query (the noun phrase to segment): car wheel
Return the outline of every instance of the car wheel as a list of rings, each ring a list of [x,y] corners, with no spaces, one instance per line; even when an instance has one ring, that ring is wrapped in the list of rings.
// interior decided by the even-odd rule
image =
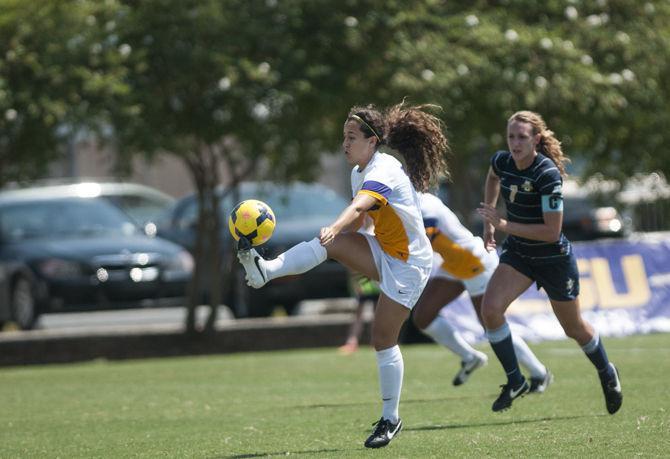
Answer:
[[[243,270],[239,270],[237,275],[236,282],[232,295],[231,308],[235,318],[256,317],[266,317],[270,316],[274,309],[273,305],[268,303],[263,297],[263,295],[247,285],[245,279]]]
[[[262,299],[258,298],[254,299],[253,292],[250,296],[251,298],[249,312],[249,317],[268,317],[273,314],[274,309],[274,305],[269,303]]]
[[[37,319],[36,302],[33,294],[33,290],[30,281],[24,277],[18,277],[14,282],[11,294],[11,307],[12,317],[20,329],[24,330],[28,330],[33,328]]]
[[[232,291],[230,305],[233,314],[235,318],[243,318],[249,316],[248,306],[249,304],[249,288],[246,286],[244,276],[243,270],[237,270],[234,283],[231,287]]]
[[[288,302],[283,305],[283,307],[288,315],[291,316],[298,314],[298,302]]]

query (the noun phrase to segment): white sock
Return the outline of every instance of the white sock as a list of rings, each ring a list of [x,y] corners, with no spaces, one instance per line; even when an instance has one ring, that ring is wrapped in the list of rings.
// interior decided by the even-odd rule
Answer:
[[[512,340],[516,356],[520,365],[524,366],[530,373],[530,377],[541,378],[546,375],[546,367],[541,363],[522,338],[513,333],[512,334]]]
[[[383,403],[382,417],[390,421],[394,424],[398,423],[399,415],[398,410],[403,378],[404,366],[402,355],[399,346],[395,345],[393,347],[376,352],[377,361],[379,372],[380,390]]]
[[[461,357],[461,360],[467,362],[474,358],[477,351],[467,343],[460,333],[442,316],[439,315],[422,331],[438,343],[446,347]]]
[[[268,280],[290,275],[300,274],[310,270],[317,266],[326,260],[327,256],[327,251],[320,243],[317,237],[310,241],[299,243],[272,260],[267,260],[264,264]]]

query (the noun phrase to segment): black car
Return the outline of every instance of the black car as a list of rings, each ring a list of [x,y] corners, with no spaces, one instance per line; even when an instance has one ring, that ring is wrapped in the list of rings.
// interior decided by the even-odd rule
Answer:
[[[12,320],[23,330],[33,327],[39,315],[45,313],[146,306],[165,303],[167,299],[183,298],[192,273],[193,259],[187,251],[172,242],[147,236],[127,215],[104,199],[79,197],[62,197],[46,194],[39,188],[0,192],[0,322]]]
[[[222,250],[230,250],[233,246],[227,223],[228,216],[238,200],[256,199],[266,202],[272,209],[278,221],[273,235],[269,241],[256,249],[266,258],[273,258],[299,242],[310,240],[319,234],[320,228],[331,223],[348,204],[346,200],[325,185],[298,183],[284,186],[263,182],[245,182],[240,185],[239,196],[235,199],[230,192],[221,202],[220,215],[223,223],[221,232]],[[235,317],[259,317],[271,315],[276,306],[282,305],[289,314],[293,313],[300,300],[349,297],[348,270],[334,260],[328,260],[303,275],[275,279],[259,290],[248,288],[244,282],[242,269],[237,279],[226,279],[222,281],[236,284],[229,291],[234,292],[223,301],[230,306]],[[178,243],[192,251],[195,245],[198,210],[197,196],[191,195],[180,200],[168,215],[158,221],[158,235]],[[222,197],[224,189],[217,189]]]
[[[612,205],[601,205],[590,196],[565,196],[564,201],[563,232],[570,241],[589,240],[604,238],[620,238],[628,236],[631,232],[629,219],[621,215],[617,208]]]
[[[566,193],[564,197],[564,205],[562,227],[562,232],[571,241],[581,241],[605,238],[624,238],[632,233],[632,223],[630,218],[621,214],[617,207],[600,202],[592,196],[573,193]],[[474,210],[471,216],[471,223],[470,228],[474,235],[482,236],[483,231],[483,222],[480,216]],[[498,203],[498,211],[501,216],[507,214],[501,199]],[[505,237],[504,233],[497,233],[500,243]]]

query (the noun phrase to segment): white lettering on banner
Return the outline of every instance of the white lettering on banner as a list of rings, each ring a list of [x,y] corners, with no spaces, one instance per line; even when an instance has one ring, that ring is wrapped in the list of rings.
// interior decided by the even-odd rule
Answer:
[[[508,308],[508,312],[521,315],[529,313],[539,313],[548,312],[552,310],[551,305],[549,301],[544,299],[526,299],[520,298],[511,303],[510,307]]]
[[[651,292],[649,282],[641,255],[629,255],[621,257],[620,261],[625,283],[624,293],[618,293],[615,287],[608,259],[598,257],[590,259],[581,258],[576,260],[580,274],[580,306],[582,310],[590,310],[596,307],[612,309],[634,309],[645,305],[651,300]],[[508,312],[516,314],[551,312],[551,306],[548,300],[535,298],[526,300],[522,296],[511,304]]]
[[[661,287],[670,284],[670,273],[661,273],[663,274],[658,274],[650,276],[649,277],[649,285],[653,287]]]

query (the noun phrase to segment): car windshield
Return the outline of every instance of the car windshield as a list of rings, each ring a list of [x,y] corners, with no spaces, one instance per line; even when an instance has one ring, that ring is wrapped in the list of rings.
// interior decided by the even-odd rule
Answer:
[[[331,217],[338,215],[347,205],[346,201],[335,192],[325,187],[305,186],[295,186],[297,187],[286,189],[258,189],[255,195],[243,196],[242,199],[254,198],[265,202],[271,207],[278,218],[289,219],[297,217],[301,218],[305,218],[309,216],[316,217],[326,216]],[[225,206],[230,209],[233,205]]]
[[[3,241],[14,242],[30,239],[64,238],[88,236],[93,237],[103,235],[129,235],[138,233],[137,227],[119,210],[107,203],[98,199],[74,198],[7,203],[0,207],[0,237]]]
[[[284,187],[269,184],[243,183],[240,188],[239,195],[235,197],[231,194],[227,194],[220,204],[221,213],[226,220],[228,214],[238,202],[247,199],[257,199],[267,203],[272,209],[276,217],[282,221],[293,220],[303,220],[310,217],[323,218],[323,217],[334,218],[347,207],[347,201],[330,188],[317,184],[295,184]],[[198,217],[198,201],[193,195],[179,211],[174,223],[181,228],[187,228],[194,225]]]
[[[104,195],[103,198],[108,200],[123,210],[138,224],[144,224],[153,220],[173,202],[169,199],[158,196],[120,194],[118,195]]]

